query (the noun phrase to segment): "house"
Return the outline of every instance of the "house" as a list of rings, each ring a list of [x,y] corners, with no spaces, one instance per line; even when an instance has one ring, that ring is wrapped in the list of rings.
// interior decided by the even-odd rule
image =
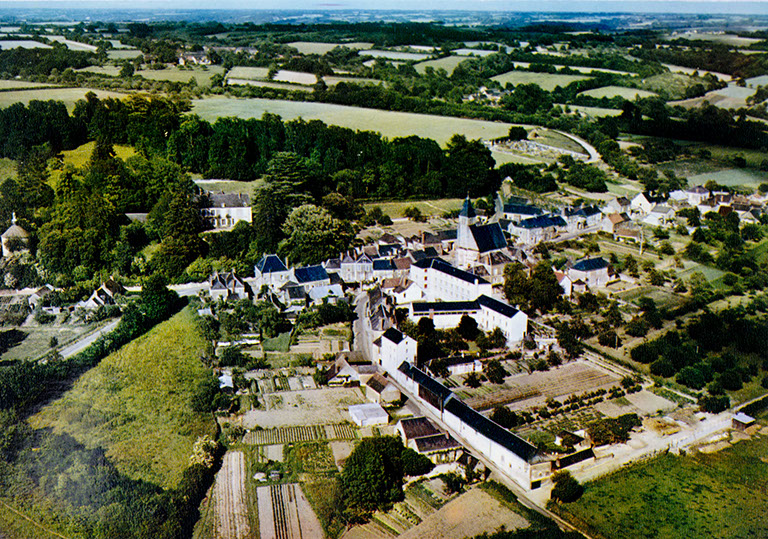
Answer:
[[[434,434],[436,435],[422,437],[412,440],[408,446],[428,458],[435,464],[446,464],[455,462],[463,450],[463,446],[452,437],[446,434]]]
[[[649,192],[641,192],[633,198],[630,205],[631,211],[634,214],[641,215],[645,215],[649,214],[655,205],[666,201],[663,197],[653,195]]]
[[[610,234],[613,234],[617,226],[620,226],[630,222],[629,216],[625,213],[613,213],[604,215],[602,222],[602,230]]]
[[[405,361],[410,362],[414,362],[416,357],[416,350],[417,346],[415,340],[405,335],[395,328],[388,328],[374,343],[374,358],[387,372],[391,372],[392,369],[396,369],[399,364]]]
[[[733,429],[742,431],[756,424],[756,420],[740,411],[732,417],[732,427]]]
[[[641,243],[643,240],[643,235],[642,230],[632,225],[632,223],[622,223],[614,228],[613,234],[613,238],[615,241]]]
[[[572,288],[573,282],[568,276],[565,272],[555,270],[554,272],[559,284],[563,290],[563,294],[567,297],[571,297],[572,293]]]
[[[308,266],[292,269],[292,281],[294,281],[308,292],[313,288],[317,286],[326,286],[331,284],[330,278],[325,268],[321,265],[315,265],[313,266]]]
[[[254,268],[255,284],[259,289],[263,286],[268,286],[273,289],[278,289],[290,280],[291,273],[281,259],[275,254],[263,255]]]
[[[628,213],[631,208],[631,204],[630,200],[624,197],[618,197],[613,199],[606,204],[603,209],[603,213],[607,214],[616,213]]]
[[[369,281],[373,280],[373,262],[370,256],[363,252],[360,256],[354,257],[349,254],[345,255],[342,259],[340,268],[339,275],[346,283],[357,283]]]
[[[241,279],[237,277],[234,271],[224,272],[220,273],[216,271],[209,277],[208,284],[208,293],[212,300],[235,301],[243,299],[251,299],[252,295],[251,287]]]
[[[286,307],[286,312],[289,314],[296,314],[306,306],[307,298],[307,293],[304,287],[293,281],[289,281],[280,287],[277,293],[280,298],[280,300]]]
[[[2,256],[7,259],[17,253],[28,252],[29,233],[17,224],[15,211],[12,215],[11,226],[0,236],[0,240],[2,244]]]
[[[180,66],[191,65],[211,65],[211,61],[207,53],[208,52],[200,51],[198,52],[185,52],[179,55],[178,59],[178,63]]]
[[[107,305],[115,305],[116,303],[115,296],[125,294],[125,287],[111,279],[101,284],[99,288],[94,291],[87,300],[78,303],[77,307],[89,310],[94,310]]]
[[[424,317],[431,318],[436,329],[444,329],[458,327],[462,316],[469,316],[475,319],[482,331],[492,331],[498,327],[505,336],[510,347],[522,341],[527,332],[528,318],[526,314],[506,303],[486,295],[482,295],[472,301],[426,302],[415,302],[409,305],[409,319],[415,322]]]
[[[381,280],[394,277],[395,273],[395,266],[391,259],[382,258],[382,259],[373,260],[372,265],[372,272],[374,280]]]
[[[563,209],[562,214],[563,219],[566,223],[567,231],[573,233],[583,229],[599,225],[603,217],[603,213],[595,206],[586,206],[578,208],[567,208]]]
[[[235,226],[236,223],[243,221],[250,223],[252,222],[252,211],[248,195],[233,193],[219,193],[207,192],[203,199],[203,206],[200,211],[203,219],[207,226],[217,230],[224,229],[229,229]]]
[[[481,255],[504,249],[508,246],[501,227],[497,222],[484,225],[476,224],[477,216],[472,205],[471,200],[467,197],[459,214],[459,222],[457,230],[457,237],[454,249],[458,267],[468,267],[477,262]]]
[[[439,258],[432,258],[420,261],[412,265],[410,269],[410,280],[423,290],[425,298],[430,301],[439,300],[453,301],[472,300],[483,294],[493,294],[492,284],[485,279],[467,271],[455,267]]]
[[[518,242],[524,245],[534,246],[542,242],[551,240],[557,235],[559,231],[567,229],[567,223],[561,216],[549,215],[544,215],[533,218],[529,218],[519,222],[510,224],[508,230],[511,235],[516,237]]]
[[[407,278],[397,278],[385,279],[382,285],[382,291],[392,297],[397,305],[402,305],[423,299],[423,292],[414,282]]]
[[[608,283],[613,274],[607,261],[601,257],[582,259],[574,264],[568,271],[568,276],[574,283],[579,280],[583,281],[589,288],[604,286]]]
[[[42,303],[44,299],[52,294],[54,290],[54,286],[47,284],[42,287],[34,291],[28,298],[28,304],[31,310],[35,310],[36,307]]]
[[[398,402],[401,398],[401,394],[398,388],[386,378],[380,374],[376,373],[367,380],[364,387],[364,391],[367,398],[373,402],[385,406]]]
[[[351,418],[354,423],[360,427],[374,426],[379,425],[386,425],[389,421],[389,417],[386,411],[378,404],[372,402],[363,404],[350,406],[348,410]]]
[[[663,204],[656,204],[648,214],[642,220],[643,223],[654,227],[659,227],[666,228],[675,223],[675,213],[674,209],[667,205]]]
[[[523,204],[504,204],[502,213],[503,218],[512,221],[520,221],[529,218],[538,216],[544,213],[542,209],[531,205]]]
[[[344,293],[340,284],[331,284],[329,285],[315,286],[310,289],[308,293],[310,300],[314,304],[318,304],[326,302],[334,304],[338,302],[338,300],[344,298]]]

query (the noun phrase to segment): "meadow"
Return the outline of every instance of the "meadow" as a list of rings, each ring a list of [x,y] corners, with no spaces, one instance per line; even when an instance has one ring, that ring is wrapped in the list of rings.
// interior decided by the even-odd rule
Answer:
[[[121,49],[119,50],[111,50],[107,51],[107,55],[109,59],[114,60],[128,60],[137,58],[143,55],[142,51],[135,49]]]
[[[31,101],[36,100],[44,101],[51,100],[62,101],[70,112],[74,109],[74,105],[78,100],[83,99],[88,92],[94,92],[101,100],[109,97],[120,98],[126,97],[124,94],[108,91],[83,88],[45,88],[47,89],[24,90],[13,90],[0,92],[0,108],[5,108],[15,103],[22,103],[26,105]]]
[[[585,493],[577,502],[557,506],[555,510],[595,538],[678,537],[763,537],[766,529],[765,509],[768,504],[768,464],[764,461],[768,450],[768,436],[763,435],[747,441],[742,441],[717,453],[706,454],[695,452],[689,456],[664,455],[652,460],[634,465],[585,485]]]
[[[358,51],[358,55],[368,57],[407,61],[422,61],[428,59],[430,55],[426,54],[404,52],[370,49],[368,50],[362,50]]]
[[[425,61],[414,65],[414,67],[418,73],[423,74],[425,73],[427,68],[431,67],[436,70],[443,69],[450,75],[451,75],[457,66],[468,59],[466,57],[458,56],[450,56],[434,60]]]
[[[590,77],[575,75],[555,74],[518,71],[512,71],[492,77],[491,79],[497,81],[503,86],[507,84],[517,85],[524,84],[535,84],[548,91],[553,91],[557,86],[564,87],[576,81],[584,80],[588,80]]]
[[[29,419],[33,428],[50,428],[55,434],[68,434],[88,448],[102,448],[120,472],[133,479],[145,480],[163,487],[174,487],[178,482],[192,452],[193,442],[203,434],[216,434],[211,416],[192,412],[190,405],[193,389],[211,372],[199,361],[207,345],[197,326],[196,316],[189,307],[104,359],[101,363],[80,377],[62,397],[47,405]]]
[[[0,80],[0,91],[8,90],[21,89],[30,89],[50,87],[54,85],[43,83],[38,83],[16,80]]]
[[[754,38],[749,38],[743,37],[733,34],[728,34],[716,32],[685,32],[667,37],[674,39],[697,40],[705,41],[738,47],[748,47],[753,44],[760,42],[762,39]]]
[[[148,69],[138,70],[133,74],[149,80],[188,83],[193,77],[197,84],[203,86],[209,86],[212,77],[217,74],[224,74],[225,70],[222,66],[201,66],[187,67],[177,66],[169,67],[160,70]],[[121,67],[113,65],[107,65],[103,66],[90,66],[79,71],[94,73],[114,77],[119,75]]]
[[[351,49],[355,49],[359,50],[364,49],[370,49],[374,43],[362,42],[328,43],[316,42],[308,42],[296,41],[284,44],[294,48],[304,55],[314,54],[323,55],[337,47],[345,47]]]
[[[307,120],[318,119],[330,125],[337,125],[353,129],[377,131],[390,138],[414,135],[431,138],[443,145],[456,133],[464,134],[468,139],[491,139],[506,136],[511,124],[497,122],[378,110],[320,103],[298,102],[282,100],[213,98],[194,100],[192,112],[209,121],[213,121],[221,117],[259,118],[266,112],[277,114],[285,120],[289,120],[301,117]]]
[[[448,212],[460,210],[463,203],[463,199],[440,199],[436,200],[409,201],[397,202],[377,202],[363,205],[368,210],[375,206],[380,207],[384,214],[388,215],[392,218],[399,218],[404,217],[404,212],[406,208],[415,207],[421,211],[422,215],[439,217]]]
[[[768,182],[768,174],[755,171],[740,169],[728,169],[720,171],[699,174],[688,177],[688,181],[691,186],[699,185],[703,185],[709,181],[714,181],[719,184],[731,187],[743,186],[755,189],[761,184]],[[766,154],[762,154],[763,159]],[[757,159],[761,156],[755,156]]]
[[[49,184],[55,188],[63,171],[63,168],[68,165],[79,169],[85,166],[89,162],[95,147],[95,141],[91,141],[75,149],[61,152],[63,167],[49,170],[50,175]],[[137,153],[133,147],[121,145],[113,145],[113,149],[116,157],[125,160]]]
[[[628,100],[633,100],[638,97],[642,98],[653,97],[657,95],[653,92],[633,88],[629,88],[614,86],[606,86],[585,91],[578,94],[590,97],[599,98],[608,97],[606,98],[621,97]]]

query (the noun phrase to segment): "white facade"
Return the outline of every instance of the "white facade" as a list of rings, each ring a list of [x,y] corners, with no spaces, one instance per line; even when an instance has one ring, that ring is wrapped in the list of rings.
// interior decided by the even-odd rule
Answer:
[[[415,363],[417,348],[417,344],[415,340],[403,334],[398,330],[394,328],[389,328],[381,337],[381,344],[377,354],[379,354],[378,361],[387,372],[397,371],[397,368],[404,362]]]
[[[423,290],[425,299],[429,301],[441,300],[448,301],[470,301],[484,294],[490,295],[494,292],[491,283],[482,278],[454,267],[442,261],[433,260],[428,265],[420,263],[412,265],[410,271],[410,280]]]

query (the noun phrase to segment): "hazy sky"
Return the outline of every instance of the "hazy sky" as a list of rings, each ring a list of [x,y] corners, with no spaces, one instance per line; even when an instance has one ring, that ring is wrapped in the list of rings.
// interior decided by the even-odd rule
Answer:
[[[260,9],[274,10],[278,9],[323,10],[346,9],[385,10],[478,10],[501,11],[554,11],[585,12],[604,11],[715,13],[768,13],[768,0],[741,1],[737,0],[683,0],[669,1],[661,0],[627,1],[605,0],[423,0],[416,2],[412,0],[220,0],[213,2],[206,0],[62,0],[28,1],[0,0],[0,8],[10,8],[17,6],[44,8],[83,7],[102,9]]]

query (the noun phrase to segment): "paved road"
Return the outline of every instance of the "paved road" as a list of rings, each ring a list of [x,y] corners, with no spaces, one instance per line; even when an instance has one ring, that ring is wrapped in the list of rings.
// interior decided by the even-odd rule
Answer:
[[[355,311],[357,315],[357,319],[353,323],[354,348],[360,351],[366,360],[371,361],[370,352],[370,348],[372,340],[372,336],[370,322],[367,315],[368,301],[368,296],[366,291],[361,291],[355,298]]]
[[[110,332],[115,329],[121,319],[117,319],[109,323],[100,329],[88,335],[82,339],[63,348],[60,352],[63,358],[68,358],[80,352],[94,342],[101,336]]]

